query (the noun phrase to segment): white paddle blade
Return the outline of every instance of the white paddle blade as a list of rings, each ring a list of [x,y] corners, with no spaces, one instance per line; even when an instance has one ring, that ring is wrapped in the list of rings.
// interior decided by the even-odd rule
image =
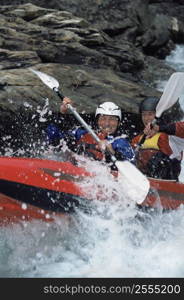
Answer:
[[[156,108],[156,117],[159,118],[165,110],[166,110],[173,106],[177,101],[184,91],[184,72],[175,72],[177,73],[173,73],[169,79],[165,87],[162,95]]]
[[[56,79],[51,76],[44,73],[40,71],[35,70],[31,68],[29,69],[38,76],[45,85],[46,85],[51,89],[57,88],[59,87],[59,83]]]
[[[116,161],[116,165],[119,171],[119,176],[118,176],[122,183],[123,190],[122,191],[125,195],[127,197],[132,201],[132,199],[135,203],[139,204],[142,204],[146,197],[149,191],[150,187],[150,183],[146,176],[139,171],[133,164],[128,161]]]

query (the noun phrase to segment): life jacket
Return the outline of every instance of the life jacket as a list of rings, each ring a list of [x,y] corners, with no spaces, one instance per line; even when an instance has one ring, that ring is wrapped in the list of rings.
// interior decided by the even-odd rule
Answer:
[[[168,149],[164,153],[160,148],[160,143],[159,139],[161,135],[163,138],[165,134],[161,133],[156,133],[153,137],[146,139],[144,143],[141,147],[139,151],[136,163],[138,168],[145,174],[150,177],[156,178],[169,179],[173,179],[178,180],[178,177],[181,169],[180,167],[180,163],[181,162],[176,159],[170,159],[168,153],[167,154]],[[138,139],[140,140],[142,136]]]
[[[92,157],[97,160],[103,160],[105,156],[104,155],[100,150],[96,149],[97,142],[96,141],[91,135],[90,133],[86,133],[79,139],[77,145],[78,143],[80,150],[82,147],[82,150],[87,156]],[[98,134],[97,135],[101,141],[102,140],[106,138],[106,135],[101,133],[100,133]]]
[[[154,149],[159,150],[159,148],[158,141],[161,134],[162,133],[156,133],[155,135],[150,138],[146,139],[145,140],[145,141],[141,147],[141,149]],[[141,135],[140,139],[140,141],[142,137]]]
[[[149,161],[152,157],[154,155],[159,151],[158,140],[160,136],[160,133],[158,133],[153,136],[153,137],[146,139],[145,140],[145,141],[141,146],[139,150],[139,151],[136,162],[138,168],[144,173],[146,173],[147,167],[147,165]],[[142,136],[142,134],[139,138],[139,142],[141,140]]]

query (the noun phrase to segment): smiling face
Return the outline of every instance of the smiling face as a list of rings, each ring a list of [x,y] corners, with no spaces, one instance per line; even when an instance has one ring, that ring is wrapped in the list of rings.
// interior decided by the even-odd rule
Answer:
[[[154,111],[142,111],[141,116],[142,116],[142,120],[145,127],[148,123],[151,123],[154,119],[156,115],[156,112]]]
[[[102,133],[107,134],[109,135],[114,133],[117,130],[119,122],[119,118],[115,116],[107,115],[99,115],[97,123],[98,125],[98,127]]]

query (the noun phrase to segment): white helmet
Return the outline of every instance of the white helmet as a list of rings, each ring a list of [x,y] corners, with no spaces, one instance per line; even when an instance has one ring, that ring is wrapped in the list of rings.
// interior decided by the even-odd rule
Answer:
[[[96,116],[100,114],[106,115],[110,115],[119,117],[120,122],[121,121],[121,117],[122,117],[121,113],[121,109],[115,104],[112,102],[105,102],[101,104],[97,107],[95,116]]]

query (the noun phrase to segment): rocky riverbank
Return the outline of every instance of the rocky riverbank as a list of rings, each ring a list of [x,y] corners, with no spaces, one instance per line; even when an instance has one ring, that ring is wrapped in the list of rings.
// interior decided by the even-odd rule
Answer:
[[[4,135],[8,130],[3,124],[12,124],[12,120],[19,120],[20,112],[22,117],[26,114],[33,114],[44,107],[45,99],[49,98],[49,107],[55,114],[58,110],[60,100],[30,71],[30,67],[53,76],[59,81],[64,94],[74,99],[78,111],[91,112],[100,101],[113,100],[128,112],[137,113],[139,102],[146,96],[158,96],[162,95],[155,88],[156,80],[167,79],[175,71],[165,64],[164,59],[175,46],[175,43],[184,43],[184,21],[181,12],[184,8],[182,1],[114,0],[64,0],[58,1],[33,1],[29,4],[24,1],[0,1],[0,17],[0,111],[1,115],[0,128]],[[171,6],[172,2],[175,2],[175,9]]]

